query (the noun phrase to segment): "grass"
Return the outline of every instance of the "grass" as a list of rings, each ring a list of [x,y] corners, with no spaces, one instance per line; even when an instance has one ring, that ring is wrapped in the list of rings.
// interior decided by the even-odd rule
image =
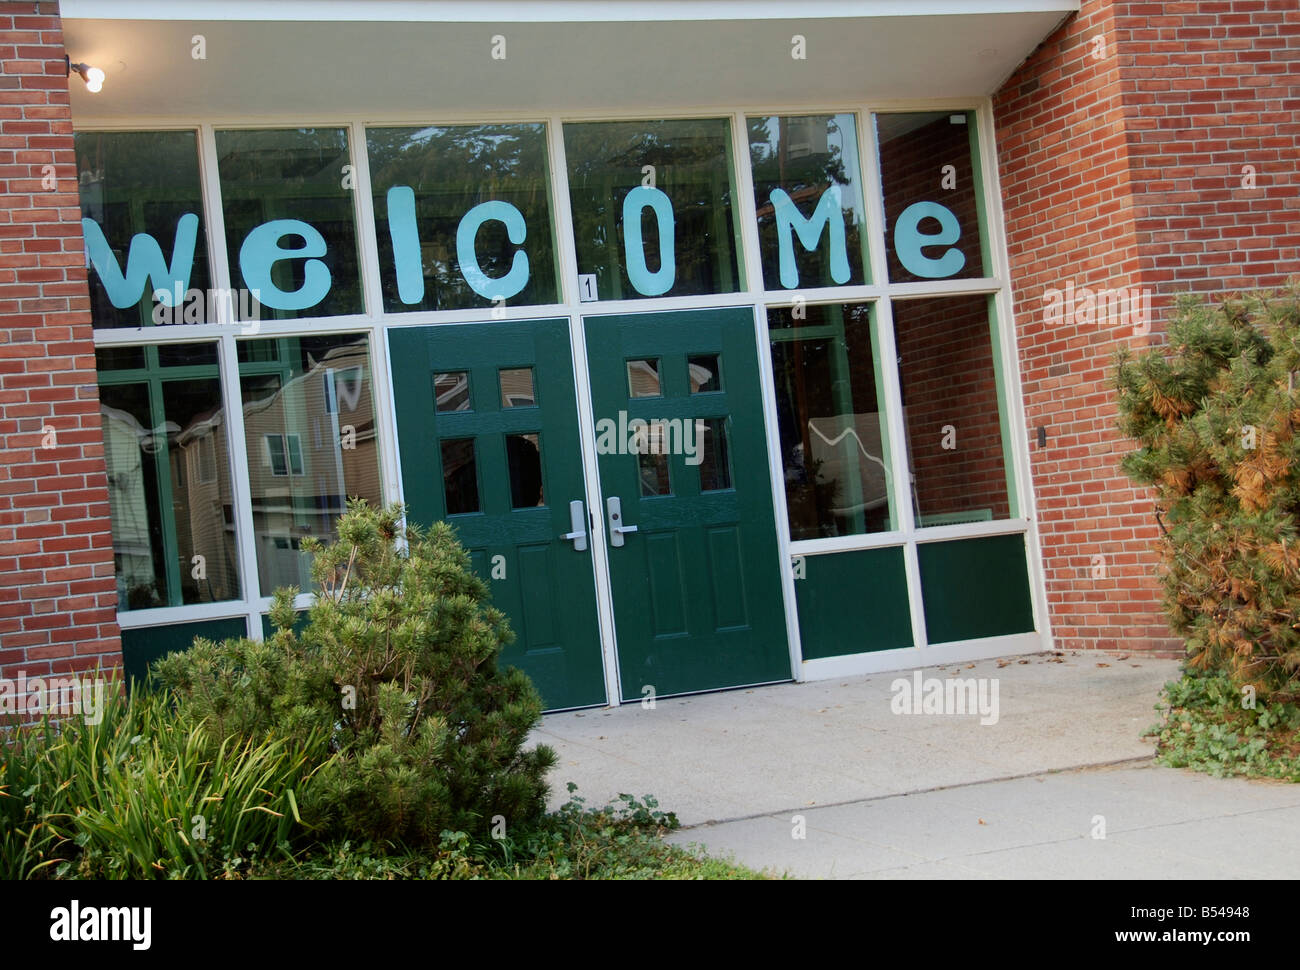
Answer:
[[[1292,698],[1278,696],[1266,701],[1242,689],[1226,676],[1185,668],[1183,679],[1167,683],[1162,692],[1164,702],[1156,707],[1165,717],[1146,732],[1157,740],[1157,761],[1172,767],[1185,767],[1219,777],[1232,776],[1300,781],[1300,709]]]
[[[544,817],[538,829],[517,837],[507,836],[476,845],[462,832],[445,832],[437,853],[408,852],[397,846],[343,843],[317,847],[294,858],[270,861],[253,867],[247,879],[339,879],[636,880],[640,879],[705,880],[765,879],[769,876],[724,859],[707,856],[698,846],[679,847],[664,842],[662,836],[678,826],[675,815],[659,811],[652,796],[641,800],[623,794],[617,804],[588,810],[569,784],[570,799],[562,808]]]
[[[113,684],[106,693],[102,719],[97,724],[46,719],[0,738],[0,879],[158,878],[215,879],[747,879],[767,877],[726,860],[708,857],[700,848],[669,845],[661,836],[679,826],[675,814],[661,811],[653,798],[624,795],[613,805],[589,810],[570,784],[570,800],[531,829],[475,843],[463,832],[444,831],[439,847],[419,853],[394,844],[320,843],[298,815],[298,797],[325,753],[324,741],[312,737],[304,748],[279,740],[209,743],[206,723],[189,730],[178,728],[166,696],[141,690],[126,695]]]

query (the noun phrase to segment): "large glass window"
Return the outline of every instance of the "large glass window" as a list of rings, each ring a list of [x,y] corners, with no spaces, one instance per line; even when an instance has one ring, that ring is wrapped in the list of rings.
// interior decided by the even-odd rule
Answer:
[[[361,313],[363,309],[352,193],[354,182],[346,128],[221,130],[215,133],[230,274],[234,286],[254,293],[261,307],[250,307],[257,316],[279,319]],[[240,320],[248,317],[242,298],[236,307]]]
[[[363,497],[373,505],[382,504],[371,367],[365,335],[337,335],[239,341],[239,370],[261,595],[270,595],[280,586],[310,590],[309,558],[301,552],[302,539],[313,537],[332,542],[336,523],[350,497]]]
[[[1010,499],[1011,466],[993,334],[991,298],[980,294],[949,297],[897,300],[892,304],[915,505],[921,527],[1008,518],[1013,512]]]
[[[240,596],[224,415],[215,343],[201,343],[166,347],[116,348],[99,352],[100,396],[119,607],[121,611],[229,600]]]
[[[881,386],[872,307],[866,304],[834,304],[768,309],[768,322],[776,393],[778,424],[791,536],[795,540],[887,531],[895,529],[886,410]]]
[[[539,123],[367,129],[367,141],[385,311],[457,309],[492,305],[498,299],[515,306],[558,302],[558,293],[550,199],[546,126]]]
[[[161,323],[209,323],[211,308],[207,300],[192,299],[191,291],[207,291],[210,279],[196,133],[191,131],[80,132],[74,135],[80,200],[85,229],[93,325],[100,328],[136,328]]]
[[[864,211],[855,120],[852,114],[750,117],[747,122],[764,285],[769,290],[860,284],[866,282]]]
[[[724,119],[631,122],[566,123],[564,131],[581,300],[603,300],[727,293],[743,288],[738,263],[739,242],[733,212],[735,181],[729,121]]]
[[[983,277],[989,273],[989,261],[985,248],[982,203],[974,112],[881,113],[875,116],[885,216],[885,246],[891,282],[912,282],[957,278]]]

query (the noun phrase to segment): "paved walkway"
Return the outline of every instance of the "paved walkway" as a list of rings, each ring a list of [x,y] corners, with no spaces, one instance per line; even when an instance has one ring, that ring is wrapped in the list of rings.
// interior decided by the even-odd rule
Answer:
[[[806,877],[909,878],[1038,878],[1293,877],[1300,865],[1300,846],[1277,836],[1300,827],[1300,786],[1212,778],[1152,765],[1152,744],[1139,736],[1158,717],[1154,709],[1160,685],[1177,676],[1177,664],[1141,656],[1040,655],[922,669],[922,679],[975,678],[997,686],[997,719],[964,714],[895,714],[893,682],[912,671],[798,685],[794,684],[659,700],[652,711],[639,705],[548,716],[535,736],[558,750],[552,805],[566,800],[565,782],[573,780],[589,805],[603,804],[621,792],[653,795],[684,824],[671,840],[682,844],[697,843],[756,868]]]

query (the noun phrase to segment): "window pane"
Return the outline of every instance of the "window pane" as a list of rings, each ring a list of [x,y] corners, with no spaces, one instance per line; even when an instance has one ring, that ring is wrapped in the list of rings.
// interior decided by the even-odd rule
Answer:
[[[724,418],[698,419],[695,423],[695,445],[699,450],[699,463],[700,487],[701,492],[729,489],[733,486],[729,465],[729,450],[727,438],[727,422]]]
[[[367,140],[385,311],[452,309],[489,306],[498,295],[511,305],[532,305],[558,302],[555,245],[552,225],[546,125],[519,124],[367,129]]]
[[[1007,518],[1011,514],[1008,496],[1009,467],[1002,427],[1003,415],[993,356],[989,299],[983,295],[893,301],[893,313],[916,509],[922,526]]]
[[[796,540],[894,530],[891,494],[889,447],[883,391],[879,380],[872,307],[868,304],[806,305],[797,320],[790,308],[770,309],[768,315],[780,437],[791,537]]]
[[[629,388],[629,398],[661,397],[662,393],[659,372],[659,359],[635,359],[627,361],[626,365]]]
[[[536,405],[532,368],[508,368],[499,370],[499,377],[501,396],[501,404],[502,408],[531,407]]]
[[[638,443],[638,461],[640,488],[640,493],[643,497],[650,496],[671,494],[668,455],[651,451],[649,440],[649,430],[647,428],[645,444]]]
[[[446,513],[450,515],[479,512],[480,507],[476,465],[475,442],[472,438],[460,439],[443,439],[440,444]]]
[[[930,112],[875,115],[886,225],[885,241],[890,281],[911,282],[933,279],[981,277],[987,273],[981,234],[982,199],[978,176],[974,112]]]
[[[261,595],[270,595],[279,587],[311,590],[310,559],[301,552],[301,540],[312,536],[326,542],[334,540],[336,520],[344,511],[347,497],[362,497],[374,505],[382,503],[370,364],[366,337],[357,334],[312,337],[263,339],[241,342],[248,349],[239,367]]]
[[[853,114],[747,118],[764,285],[769,289],[790,289],[865,283],[864,212],[855,120]]]
[[[144,347],[100,347],[95,350],[97,372],[105,371],[139,369],[145,367],[145,356]]]
[[[190,300],[189,320],[183,314],[190,290],[206,291],[210,285],[206,231],[199,172],[197,139],[194,131],[128,132],[82,132],[74,134],[82,217],[92,219],[99,229],[87,232],[86,247],[93,268],[89,272],[92,321],[99,328],[154,326],[155,307],[161,315],[179,304],[182,319],[162,318],[167,322],[209,323],[211,309],[205,300]],[[172,293],[169,304],[156,303],[152,296],[156,289]],[[137,233],[144,236],[134,248],[133,265],[127,260]],[[140,268],[152,266],[160,270],[146,276]],[[154,248],[161,261],[148,257]]]
[[[526,434],[512,434],[506,436],[506,448],[513,509],[545,506],[543,484],[540,435],[536,433]]]
[[[237,287],[256,292],[260,308],[242,295],[235,307],[239,320],[254,316],[278,319],[360,313],[362,308],[347,132],[343,128],[216,131],[216,144],[231,277]]]
[[[580,123],[563,125],[579,275],[595,274],[597,300],[736,292],[742,286],[737,263],[738,244],[732,209],[735,187],[729,123],[726,119]]]
[[[166,367],[213,366],[218,365],[217,347],[216,343],[194,343],[190,344],[162,344],[157,346],[156,350],[159,366]]]
[[[720,357],[714,353],[707,355],[693,355],[688,358],[688,371],[691,393],[704,393],[717,391],[721,389],[720,373]]]
[[[438,373],[434,375],[435,409],[438,413],[472,410],[468,371]]]
[[[165,374],[155,365],[145,369],[153,380],[102,384],[100,390],[119,609],[129,610],[212,602],[237,598],[240,592],[220,384],[215,365],[185,379],[158,379]]]

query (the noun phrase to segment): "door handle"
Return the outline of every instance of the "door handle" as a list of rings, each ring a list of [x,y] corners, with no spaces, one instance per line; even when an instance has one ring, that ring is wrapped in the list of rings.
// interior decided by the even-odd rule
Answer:
[[[586,518],[583,501],[575,500],[570,502],[571,531],[561,536],[561,540],[571,540],[574,544],[573,549],[579,552],[586,551],[588,547],[588,536]]]
[[[621,499],[616,496],[607,499],[607,508],[610,536],[610,546],[615,547],[623,547],[625,542],[623,535],[638,531],[638,526],[627,526],[623,525],[621,509]]]

